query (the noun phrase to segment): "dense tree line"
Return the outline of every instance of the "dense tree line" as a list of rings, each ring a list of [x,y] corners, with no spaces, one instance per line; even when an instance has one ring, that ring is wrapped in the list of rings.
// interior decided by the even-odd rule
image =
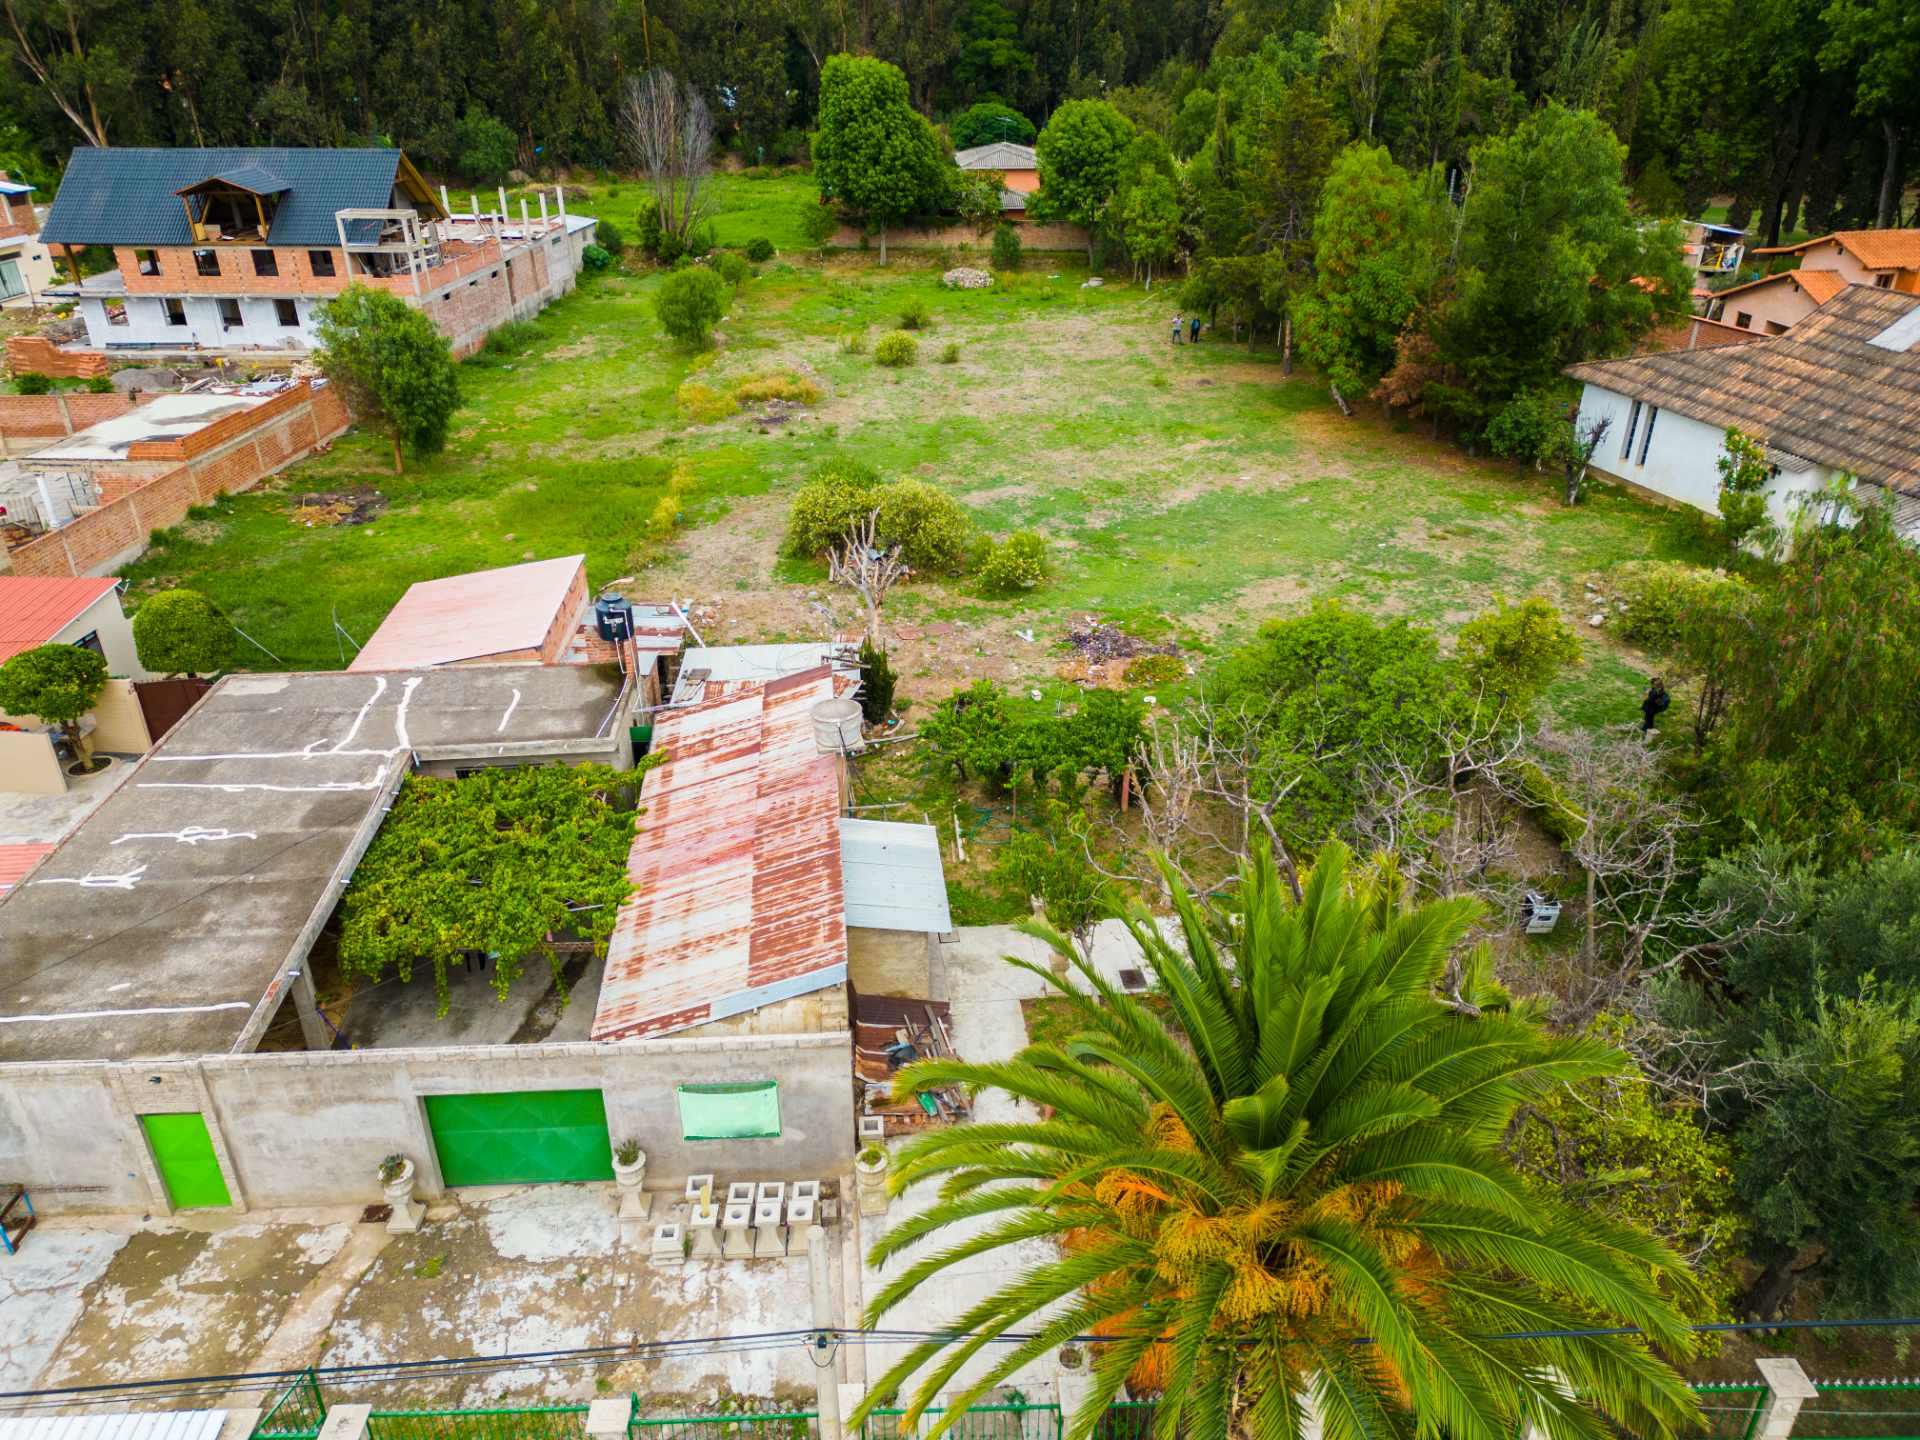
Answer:
[[[520,0],[427,0],[377,8],[363,0],[185,0],[165,6],[123,6],[100,0],[11,0],[4,6],[9,159],[45,173],[75,144],[402,144],[432,168],[483,179],[501,168],[624,162],[616,109],[623,77],[662,64],[680,73],[708,100],[727,142],[751,159],[802,160],[826,62],[836,53],[870,54],[900,67],[917,110],[945,122],[979,101],[1000,102],[1038,128],[1069,100],[1103,98],[1185,160],[1228,125],[1264,124],[1256,98],[1277,72],[1312,71],[1322,117],[1416,171],[1462,172],[1476,143],[1504,134],[1546,101],[1600,114],[1626,147],[1639,198],[1658,213],[1692,212],[1712,194],[1733,195],[1732,216],[1772,239],[1785,228],[1895,222],[1915,160],[1910,135],[1920,114],[1920,29],[1888,0],[1350,0],[1179,0],[1149,7],[1140,0],[581,0],[557,7]]]

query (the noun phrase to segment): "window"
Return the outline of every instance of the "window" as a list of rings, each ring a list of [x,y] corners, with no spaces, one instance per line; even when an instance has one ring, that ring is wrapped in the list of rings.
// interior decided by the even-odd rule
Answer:
[[[202,276],[218,276],[221,272],[218,253],[210,249],[196,249],[193,253],[197,273]]]
[[[1888,288],[1891,286],[1893,277],[1890,273],[1883,273],[1876,276],[1874,283],[1876,287],[1883,288]]]
[[[300,323],[295,301],[282,298],[275,301],[276,314],[279,325],[284,328],[297,328]]]
[[[241,327],[244,322],[239,300],[231,298],[221,298],[217,303],[223,329],[232,329]]]
[[[781,1135],[777,1081],[768,1081],[725,1084],[683,1084],[676,1087],[683,1140],[758,1138],[772,1138]]]
[[[72,643],[78,648],[91,651],[104,657],[104,649],[97,631],[90,631]]]
[[[1777,336],[1786,333],[1789,327],[1781,323],[1769,321],[1765,323],[1767,332],[1770,336]]]
[[[1642,435],[1638,463],[1642,465],[1646,462],[1655,425],[1660,409],[1656,406],[1649,406],[1645,429]]]
[[[159,276],[160,270],[156,251],[152,249],[136,249],[134,253],[137,273],[144,276]]]
[[[123,327],[129,325],[128,306],[123,302],[108,301],[103,303],[103,308],[108,325]]]
[[[25,294],[26,290],[17,261],[11,258],[0,260],[0,299],[9,299]]]
[[[253,270],[256,276],[278,276],[277,257],[272,249],[257,249],[252,251]]]
[[[328,250],[309,250],[308,255],[311,274],[316,277],[332,277],[336,273],[333,253]]]
[[[166,318],[166,323],[171,326],[185,327],[188,323],[183,302],[176,298],[166,298],[162,302]]]
[[[1626,427],[1624,440],[1620,454],[1623,459],[1630,460],[1641,410],[1641,402],[1635,399],[1631,405],[1628,422]]]
[[[1752,315],[1748,312],[1736,312],[1736,324],[1741,328],[1752,329]]]

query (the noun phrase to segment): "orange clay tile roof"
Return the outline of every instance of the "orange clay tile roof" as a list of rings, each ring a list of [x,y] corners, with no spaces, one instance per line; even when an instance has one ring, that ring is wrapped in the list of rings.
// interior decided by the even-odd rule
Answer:
[[[117,581],[111,578],[84,578],[0,576],[0,663],[23,651],[46,643],[103,595],[115,588]]]
[[[1800,253],[1831,241],[1848,251],[1865,267],[1872,270],[1905,269],[1920,269],[1920,228],[1839,231],[1794,245],[1751,249],[1748,253],[1754,256]]]
[[[1804,291],[1816,306],[1822,305],[1846,288],[1848,283],[1838,271],[1801,268],[1765,277],[1711,293],[1715,299],[1723,299],[1739,294],[1744,294],[1766,286],[1788,283],[1795,284]]]

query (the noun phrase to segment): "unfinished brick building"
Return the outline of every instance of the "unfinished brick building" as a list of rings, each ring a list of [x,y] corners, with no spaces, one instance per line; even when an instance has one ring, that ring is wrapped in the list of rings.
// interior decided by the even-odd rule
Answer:
[[[296,352],[313,346],[316,307],[354,282],[384,288],[426,312],[461,357],[476,350],[489,332],[512,319],[525,318],[573,287],[595,221],[566,213],[561,193],[509,216],[503,191],[496,212],[454,214],[398,149],[82,149],[75,150],[39,238],[66,260],[70,280],[48,296],[77,300],[91,347],[115,353]],[[81,279],[75,253],[86,245],[111,248],[117,268]]]

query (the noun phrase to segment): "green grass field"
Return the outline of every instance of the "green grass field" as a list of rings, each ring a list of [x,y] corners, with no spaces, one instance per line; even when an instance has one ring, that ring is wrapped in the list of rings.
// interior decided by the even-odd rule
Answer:
[[[1168,300],[1123,283],[1082,290],[1084,271],[1050,257],[989,292],[946,292],[926,259],[901,255],[888,270],[857,259],[770,265],[735,297],[719,349],[696,357],[664,339],[648,304],[657,275],[625,272],[592,281],[542,315],[526,352],[462,365],[465,404],[445,453],[393,477],[381,441],[355,433],[257,491],[198,512],[128,570],[135,595],[177,583],[207,590],[281,664],[326,669],[352,656],[333,623],[362,640],[412,581],[584,550],[594,584],[633,575],[627,594],[695,600],[707,640],[782,638],[857,629],[857,606],[813,565],[778,558],[787,495],[821,459],[839,452],[953,489],[988,532],[1037,528],[1053,545],[1054,580],[1018,600],[985,599],[963,581],[915,583],[887,606],[908,698],[929,698],[980,675],[1063,693],[1061,635],[1088,613],[1183,640],[1200,662],[1268,618],[1327,594],[1450,630],[1501,595],[1547,594],[1577,615],[1585,580],[1628,558],[1692,554],[1701,534],[1696,520],[1605,490],[1577,509],[1558,505],[1550,478],[1476,461],[1413,428],[1340,415],[1310,374],[1283,378],[1277,359],[1210,337],[1197,348],[1167,344]],[[767,371],[812,378],[825,397],[797,415],[742,413],[698,424],[674,398],[689,377],[717,389]],[[1554,707],[1575,721],[1631,714],[1639,657],[1595,644],[1587,666],[1556,689]],[[909,295],[935,311],[915,367],[887,371],[840,340],[890,328]],[[787,180],[733,182],[729,226],[783,225],[800,188]],[[384,505],[369,523],[304,526],[290,512],[321,493]],[[682,527],[669,539],[649,534],[649,521],[677,465],[688,481]]]

